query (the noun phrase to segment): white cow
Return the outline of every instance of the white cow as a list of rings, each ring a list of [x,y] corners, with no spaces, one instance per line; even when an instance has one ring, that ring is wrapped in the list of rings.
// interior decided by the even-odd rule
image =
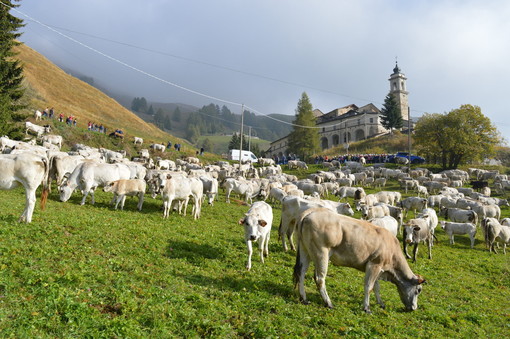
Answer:
[[[9,190],[19,186],[20,184],[24,186],[26,199],[25,209],[20,217],[19,221],[31,223],[36,200],[36,191],[39,185],[43,184],[43,189],[41,197],[41,207],[44,208],[48,194],[47,179],[49,171],[49,166],[47,158],[31,153],[26,152],[19,154],[0,154],[0,189],[5,190]]]
[[[120,207],[123,211],[126,196],[138,196],[138,202],[137,209],[141,212],[144,199],[144,195],[146,190],[146,184],[145,180],[141,179],[122,179],[116,181],[110,182],[106,184],[103,189],[106,192],[112,192],[114,196],[113,200],[115,203],[115,209],[117,209],[120,201]]]
[[[150,147],[152,149],[155,151],[157,151],[164,152],[166,148],[165,145],[161,144],[151,144]]]
[[[39,138],[40,137],[45,133],[47,133],[51,132],[51,128],[50,125],[39,126],[28,121],[27,121],[25,123],[26,134],[30,134],[28,133],[30,132],[35,135]]]
[[[42,120],[42,112],[38,110],[35,110],[34,115],[35,121]]]
[[[373,218],[367,221],[379,227],[387,229],[388,231],[396,237],[398,233],[399,225],[399,223],[394,217],[390,216],[382,216],[384,217]]]
[[[403,249],[405,254],[407,258],[411,258],[407,250],[407,246],[414,243],[413,256],[413,262],[416,262],[416,258],[418,251],[418,247],[420,242],[426,242],[428,249],[428,255],[429,259],[432,259],[432,254],[433,234],[429,227],[428,216],[424,216],[426,217],[420,218],[411,219],[406,223],[404,224],[403,233]]]
[[[245,241],[247,245],[248,255],[248,259],[246,267],[250,271],[252,264],[251,260],[252,254],[252,242],[259,241],[259,250],[261,262],[264,263],[264,257],[268,255],[268,247],[273,218],[272,209],[270,205],[262,201],[258,201],[253,204],[245,215],[246,216],[238,221],[239,225],[244,225],[245,233]]]
[[[203,190],[204,196],[207,196],[208,200],[208,204],[212,206],[215,198],[218,193],[218,180],[215,178],[210,178],[206,176],[201,176],[198,178],[202,181],[203,185]]]
[[[143,143],[143,139],[140,137],[136,137],[135,135],[134,140],[134,144],[137,145],[142,145]]]
[[[416,197],[409,197],[400,201],[399,205],[403,210],[404,218],[406,217],[409,210],[413,210],[414,212],[414,216],[416,216],[416,210],[422,210],[425,208],[427,208],[428,200],[424,198]]]
[[[226,192],[226,202],[230,204],[230,194],[233,192],[243,197],[246,203],[252,203],[252,197],[254,193],[253,186],[249,182],[239,181],[233,178],[229,178],[225,181],[224,185]]]
[[[367,222],[341,215],[337,215],[329,210],[319,208],[307,211],[301,216],[298,225],[298,237],[299,243],[294,270],[294,283],[298,288],[301,301],[307,304],[304,282],[305,275],[310,263],[314,263],[315,269],[314,278],[318,289],[326,306],[332,308],[332,304],[326,290],[325,280],[327,273],[329,260],[333,265],[352,267],[365,273],[364,296],[363,308],[365,312],[370,313],[369,300],[371,290],[375,292],[377,302],[384,308],[384,304],[380,297],[379,279],[390,281],[396,285],[402,302],[407,310],[411,311],[417,309],[417,301],[422,289],[421,284],[426,281],[413,273],[403,255],[396,237],[386,230],[375,226]]]
[[[469,235],[471,242],[471,248],[475,247],[474,246],[475,238],[477,230],[476,225],[472,223],[460,223],[454,222],[440,221],[441,227],[448,235],[450,240],[450,244],[454,245],[454,235],[462,235],[466,234]]]
[[[89,193],[91,196],[91,203],[94,204],[95,202],[94,192],[97,187],[103,186],[109,182],[115,181],[121,179],[130,179],[130,169],[125,165],[120,163],[114,164],[109,164],[97,163],[92,161],[88,161],[79,164],[72,172],[68,180],[59,187],[60,199],[62,202],[66,202],[71,196],[74,190],[77,188],[82,192],[83,196],[81,203],[83,206]]]
[[[62,148],[62,144],[63,140],[62,136],[58,135],[45,135],[42,137],[42,141],[43,143],[46,142],[57,146],[60,148]]]

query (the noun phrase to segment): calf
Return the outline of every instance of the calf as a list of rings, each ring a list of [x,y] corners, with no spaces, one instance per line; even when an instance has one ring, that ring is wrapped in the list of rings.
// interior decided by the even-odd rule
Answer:
[[[414,244],[413,255],[413,262],[416,262],[416,257],[418,250],[418,246],[421,241],[426,242],[428,246],[429,259],[432,259],[432,254],[431,252],[433,239],[433,235],[429,227],[427,220],[427,215],[423,218],[419,218],[411,219],[404,225],[403,234],[403,242],[404,252],[407,258],[411,258],[407,251],[407,245]]]
[[[487,246],[490,252],[498,253],[497,252],[494,246],[497,238],[502,230],[502,226],[497,219],[489,217],[485,218],[481,222],[481,227],[484,234],[484,238]]]
[[[363,308],[365,312],[370,313],[369,299],[371,290],[374,290],[378,304],[384,307],[380,294],[379,279],[390,281],[396,285],[402,302],[407,310],[411,311],[417,309],[417,300],[422,288],[421,284],[425,282],[423,278],[413,274],[400,249],[397,238],[385,229],[374,226],[368,222],[337,214],[329,210],[321,208],[314,208],[303,213],[298,222],[298,238],[299,242],[294,269],[294,283],[298,288],[301,302],[307,304],[304,282],[305,275],[310,263],[314,263],[315,269],[314,278],[318,289],[326,306],[332,309],[333,305],[327,293],[325,282],[329,260],[333,265],[352,267],[365,273],[365,279]]]
[[[115,202],[115,209],[117,209],[120,201],[120,207],[122,211],[124,206],[126,196],[138,196],[138,202],[137,209],[141,212],[144,199],[144,195],[146,190],[146,182],[142,179],[122,179],[115,181],[106,183],[103,189],[106,192],[112,192],[114,196],[112,202],[116,201]]]
[[[246,216],[238,221],[239,225],[244,225],[245,233],[245,240],[248,252],[247,270],[250,270],[252,265],[251,261],[252,253],[252,242],[259,240],[259,250],[261,262],[264,263],[264,257],[268,255],[268,246],[273,217],[272,209],[270,205],[262,201],[258,201],[253,203],[249,210],[245,215]]]
[[[448,235],[450,239],[450,244],[454,245],[454,235],[459,235],[468,234],[470,238],[471,242],[471,248],[475,247],[474,246],[476,231],[477,233],[476,225],[472,223],[460,223],[452,222],[440,221],[441,227]]]

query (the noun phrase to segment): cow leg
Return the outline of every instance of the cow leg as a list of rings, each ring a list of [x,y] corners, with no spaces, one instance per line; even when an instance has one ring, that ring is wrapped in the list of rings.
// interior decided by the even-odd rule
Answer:
[[[373,288],[377,303],[381,306],[381,308],[385,309],[385,305],[380,295],[380,285],[378,280],[376,280],[374,284],[374,288]]]
[[[430,235],[428,240],[427,240],[429,255],[429,259],[432,259],[432,248],[433,242],[431,238],[433,237],[431,236]]]
[[[288,250],[286,243],[286,227],[284,227],[282,226],[287,224],[282,222],[284,221],[282,219],[281,217],[278,231],[279,235],[279,239],[281,240],[284,251],[287,252]]]
[[[407,247],[408,249],[408,245],[406,241],[405,240],[405,236],[404,234],[403,248],[405,255],[408,259],[411,259],[411,257],[408,252]]]
[[[26,199],[26,205],[24,210],[21,216],[20,217],[19,222],[24,222],[29,223],[32,221],[32,217],[36,201],[36,189],[32,189],[28,187],[26,187],[26,193],[25,191]]]
[[[418,247],[419,243],[415,243],[414,245],[413,254],[413,262],[416,262],[416,258],[418,251]]]
[[[140,192],[142,193],[139,193],[139,198],[138,205],[137,207],[140,212],[142,209],[143,204],[144,200],[144,192]]]
[[[370,294],[373,289],[376,295],[377,302],[384,308],[384,304],[383,304],[379,294],[380,287],[377,281],[379,275],[380,269],[369,262],[366,267],[366,271],[364,285],[364,300],[363,305],[365,313],[371,313],[369,304]]]
[[[253,250],[252,249],[252,242],[251,240],[247,240],[246,242],[248,255],[248,259],[246,267],[247,270],[250,270],[252,265],[251,260]]]
[[[307,300],[305,291],[304,282],[305,275],[310,263],[310,259],[304,251],[300,246],[297,251],[296,259],[296,263],[294,267],[294,284],[298,286],[298,290],[300,297],[300,301],[304,304],[310,304]]]
[[[450,244],[453,245],[454,243],[454,236],[452,233],[450,236]]]
[[[317,260],[315,260],[315,266],[314,277],[316,284],[317,288],[319,291],[324,302],[328,308],[333,308],[331,301],[327,293],[325,281],[327,274],[329,259],[329,250],[325,249],[319,252],[317,256]]]
[[[263,253],[261,253],[261,257],[267,257],[269,252],[268,250],[268,246],[270,238],[270,233],[267,233],[265,237],[262,239],[261,243],[263,244],[262,249]],[[263,260],[262,261],[263,263]]]
[[[126,196],[124,195],[122,195],[118,197],[117,204],[119,203],[119,199],[120,201],[120,207],[122,211],[124,208],[124,203],[125,205]]]
[[[226,203],[230,203],[230,198],[229,200],[231,192],[231,191],[232,190],[228,189],[226,191]]]
[[[187,207],[189,200],[189,196],[187,197],[186,198],[183,203],[184,205],[184,211],[183,215],[186,216]]]

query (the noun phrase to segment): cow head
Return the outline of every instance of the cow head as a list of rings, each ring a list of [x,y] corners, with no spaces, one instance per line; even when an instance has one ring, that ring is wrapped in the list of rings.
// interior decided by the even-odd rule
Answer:
[[[238,223],[241,225],[244,225],[245,231],[245,241],[257,241],[260,237],[264,231],[264,227],[268,224],[264,219],[258,219],[255,215],[251,214],[246,214],[244,218],[240,219]]]
[[[405,281],[398,285],[398,289],[399,295],[405,307],[406,311],[413,311],[417,309],[418,305],[418,297],[422,290],[422,284],[426,283],[426,280],[422,277],[417,275],[409,280]]]
[[[70,187],[69,182],[66,182],[59,187],[59,193],[60,201],[64,202],[68,201],[72,194],[74,190]]]
[[[108,182],[104,185],[103,190],[105,192],[109,192],[113,189],[114,185],[114,182]]]

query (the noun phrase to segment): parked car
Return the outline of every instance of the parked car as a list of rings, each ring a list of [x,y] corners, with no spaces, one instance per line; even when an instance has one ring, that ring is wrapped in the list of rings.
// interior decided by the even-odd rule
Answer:
[[[395,159],[398,157],[409,159],[409,153],[407,152],[398,152],[394,155],[390,155],[388,159],[388,162],[395,163]],[[414,155],[411,154],[410,158],[411,164],[421,164],[425,163],[426,159],[420,156]]]

